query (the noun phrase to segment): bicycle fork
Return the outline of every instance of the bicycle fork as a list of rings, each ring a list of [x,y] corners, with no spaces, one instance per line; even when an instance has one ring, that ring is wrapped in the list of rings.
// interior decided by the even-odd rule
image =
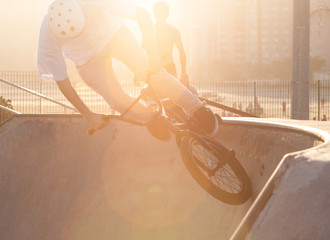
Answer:
[[[235,156],[235,151],[232,149],[228,151],[225,155],[222,161],[218,163],[216,167],[211,171],[209,173],[209,177],[214,176],[217,171],[224,166],[227,162],[228,161]],[[217,154],[218,156],[218,153]]]

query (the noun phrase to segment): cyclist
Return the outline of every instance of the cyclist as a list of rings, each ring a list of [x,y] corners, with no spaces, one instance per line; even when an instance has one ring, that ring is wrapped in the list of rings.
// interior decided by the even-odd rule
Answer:
[[[94,129],[100,129],[107,124],[102,115],[93,112],[86,106],[72,86],[67,73],[65,57],[74,63],[83,81],[103,97],[110,106],[120,112],[124,111],[133,99],[125,93],[117,78],[112,66],[112,57],[122,62],[134,73],[137,80],[144,81],[150,73],[149,82],[162,96],[170,98],[183,108],[210,136],[217,131],[217,119],[209,108],[205,107],[202,102],[178,81],[161,67],[161,61],[157,52],[154,32],[150,15],[133,0],[55,0],[50,5],[42,22],[39,36],[38,59],[38,67],[41,78],[55,80],[62,93],[78,110]],[[142,49],[125,24],[125,18],[136,20],[143,37],[143,43],[146,53]],[[135,117],[143,117],[151,119],[153,113],[142,104],[138,104],[131,110]]]

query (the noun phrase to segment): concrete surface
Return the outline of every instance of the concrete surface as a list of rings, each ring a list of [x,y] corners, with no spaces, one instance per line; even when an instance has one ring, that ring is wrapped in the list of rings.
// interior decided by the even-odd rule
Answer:
[[[251,199],[241,206],[232,206],[216,200],[201,188],[188,173],[183,164],[174,138],[167,142],[161,142],[150,136],[146,129],[118,121],[114,121],[105,129],[92,136],[86,134],[88,126],[80,116],[66,115],[19,115],[0,125],[0,239],[6,240],[37,239],[191,239],[229,239],[237,229],[234,239],[267,239],[285,226],[298,222],[296,218],[303,219],[298,231],[306,225],[306,214],[315,224],[300,234],[310,234],[311,228],[320,233],[320,239],[328,234],[329,217],[329,194],[326,189],[328,164],[327,158],[322,155],[327,153],[328,133],[305,127],[301,128],[281,123],[268,123],[272,120],[244,120],[235,118],[226,120],[216,138],[227,146],[235,149],[240,160],[251,178],[253,191]],[[320,166],[321,157],[313,164],[308,160],[315,155],[324,157]],[[288,155],[282,160],[285,154],[303,150],[313,148],[305,152],[300,152]],[[280,239],[312,239],[308,238],[285,238],[285,230]],[[276,186],[271,182],[279,176],[282,184],[276,182]],[[322,223],[317,223],[314,214],[319,214]],[[302,166],[298,166],[297,159],[302,159]],[[292,214],[283,218],[285,213]]]
[[[330,169],[329,136],[325,135],[324,143],[314,148],[288,154],[283,158],[260,194],[251,207],[232,237],[232,240],[242,239],[255,240],[267,239],[271,240],[284,239],[330,239],[330,193],[329,189],[330,177],[329,173]],[[330,124],[326,122],[287,120],[278,120],[273,119],[265,121],[284,122],[304,126],[310,126],[330,133]]]

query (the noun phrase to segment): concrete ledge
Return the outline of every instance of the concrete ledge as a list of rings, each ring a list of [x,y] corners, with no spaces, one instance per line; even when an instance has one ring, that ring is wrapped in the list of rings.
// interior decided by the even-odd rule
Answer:
[[[285,155],[271,176],[248,212],[231,238],[232,240],[245,239],[261,240],[264,239],[330,239],[330,207],[329,203],[330,195],[329,187],[330,179],[330,150],[329,133],[325,131],[307,126],[303,126],[281,123],[280,126],[313,135],[318,137],[323,142],[314,147],[291,153]],[[306,124],[317,126],[317,122],[301,122],[298,124]],[[324,124],[322,128],[328,129],[329,125],[324,128]],[[252,120],[256,123],[259,120]],[[286,121],[296,123],[296,121]]]
[[[255,200],[285,155],[291,153],[320,146],[329,140],[329,134],[324,131],[309,127],[258,120],[242,118],[225,118],[223,126],[216,137],[221,142],[228,147],[234,149],[238,158],[250,176],[253,188],[252,197],[253,201]]]

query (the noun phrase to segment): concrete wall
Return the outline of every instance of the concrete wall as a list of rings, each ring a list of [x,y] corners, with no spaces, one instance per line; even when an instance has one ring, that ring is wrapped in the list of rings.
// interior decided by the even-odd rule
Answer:
[[[234,206],[223,203],[215,199],[202,189],[188,173],[183,163],[174,138],[167,142],[161,142],[150,136],[146,129],[118,121],[114,121],[106,128],[91,137],[86,134],[89,125],[79,116],[46,116],[23,115],[14,117],[0,126],[0,238],[5,240],[32,239],[187,239],[229,239],[260,193],[264,192],[263,188],[286,153],[309,148],[321,143],[325,138],[322,134],[313,133],[292,127],[239,120],[226,120],[216,138],[226,145],[236,150],[238,158],[246,169],[252,181],[253,195],[245,204]]]

